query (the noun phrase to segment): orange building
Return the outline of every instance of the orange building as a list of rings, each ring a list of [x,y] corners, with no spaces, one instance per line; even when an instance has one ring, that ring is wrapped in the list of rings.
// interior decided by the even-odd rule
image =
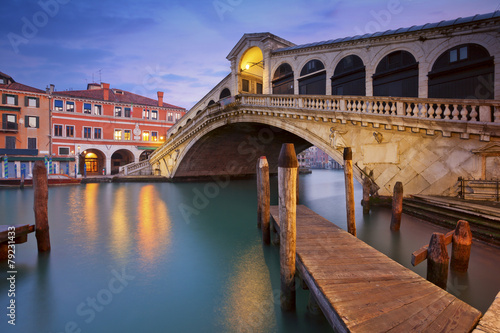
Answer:
[[[0,72],[0,92],[1,96],[0,107],[0,154],[2,161],[2,167],[1,178],[11,178],[20,177],[22,170],[27,177],[31,172],[34,161],[44,159],[50,155],[50,110],[49,95],[44,91],[17,82],[10,76]],[[53,161],[59,163],[74,161],[74,157],[66,156]]]
[[[59,165],[63,169],[72,169],[69,173],[73,175],[76,169],[79,174],[117,174],[120,166],[146,159],[150,153],[164,142],[167,130],[186,113],[186,109],[163,102],[163,92],[157,92],[158,99],[152,99],[125,91],[112,88],[106,83],[90,83],[86,90],[74,91],[54,91],[54,85],[50,89],[52,122],[51,126],[52,144],[52,155],[57,158],[76,157],[76,165]]]

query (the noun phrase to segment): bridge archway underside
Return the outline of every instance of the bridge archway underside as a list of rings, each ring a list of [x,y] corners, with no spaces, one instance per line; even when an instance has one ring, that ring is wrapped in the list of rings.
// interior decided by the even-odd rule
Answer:
[[[370,177],[373,183],[372,190],[380,195],[391,195],[395,182],[402,181],[405,187],[405,195],[416,194],[455,195],[458,177],[480,179],[485,167],[478,152],[500,154],[500,125],[497,102],[470,108],[477,101],[469,101],[469,108],[446,110],[445,100],[417,100],[405,101],[401,99],[387,98],[358,97],[354,99],[319,96],[286,96],[242,95],[232,104],[224,106],[216,105],[207,108],[175,133],[171,133],[168,141],[152,155],[150,161],[156,169],[160,169],[162,175],[172,178],[188,178],[219,175],[239,175],[255,173],[255,167],[258,156],[265,155],[269,159],[272,173],[277,171],[276,162],[282,142],[291,142],[295,144],[297,153],[313,144],[323,150],[336,161],[342,164],[342,151],[345,146],[353,149],[354,176],[360,183],[364,177]],[[422,111],[432,105],[442,107],[445,112],[438,119],[429,117],[428,110]],[[481,121],[480,117],[490,117],[490,121]]]

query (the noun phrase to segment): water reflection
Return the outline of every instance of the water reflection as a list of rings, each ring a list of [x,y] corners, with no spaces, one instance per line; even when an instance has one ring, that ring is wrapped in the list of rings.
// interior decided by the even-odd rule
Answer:
[[[246,253],[235,258],[236,266],[234,269],[234,273],[229,279],[226,292],[224,296],[224,304],[221,319],[226,327],[226,331],[235,332],[270,332],[276,325],[273,293],[269,282],[270,278],[268,269],[263,258],[262,247],[258,244],[248,249]]]
[[[137,241],[138,253],[143,263],[147,266],[154,265],[158,257],[164,256],[168,246],[170,244],[171,222],[167,207],[164,201],[160,198],[156,189],[153,185],[146,185],[141,188],[139,195],[137,211],[137,217],[138,221],[137,232],[138,237]]]
[[[119,187],[113,194],[113,198],[114,200],[111,212],[112,212],[111,219],[111,228],[109,234],[111,245],[111,252],[116,259],[123,260],[127,257],[127,254],[130,249],[131,237],[129,226],[129,219],[127,215],[128,207],[129,204],[127,196],[127,187]]]
[[[98,232],[98,192],[99,184],[87,184],[85,188],[78,188],[77,190],[70,192],[69,201],[69,208],[68,213],[72,223],[70,227],[71,232],[76,236],[77,243],[89,253],[95,252],[95,244],[97,240]]]

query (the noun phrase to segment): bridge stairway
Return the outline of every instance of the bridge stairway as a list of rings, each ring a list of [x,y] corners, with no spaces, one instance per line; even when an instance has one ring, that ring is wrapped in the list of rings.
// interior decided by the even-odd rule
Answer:
[[[500,203],[488,202],[479,202],[449,197],[414,195],[409,198],[405,198],[403,204],[404,212],[422,219],[433,222],[448,228],[454,229],[458,220],[468,220],[474,237],[500,246]]]

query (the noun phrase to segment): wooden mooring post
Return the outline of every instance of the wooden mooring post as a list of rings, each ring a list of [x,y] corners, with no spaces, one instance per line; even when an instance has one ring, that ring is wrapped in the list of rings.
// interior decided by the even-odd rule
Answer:
[[[258,204],[258,224],[262,231],[263,242],[266,244],[270,244],[270,192],[269,169],[269,165],[266,157],[263,156],[259,158],[257,166],[257,182]]]
[[[442,288],[442,289],[446,290],[447,279],[448,277],[449,258],[446,247],[445,240],[445,235],[441,233],[433,233],[430,240],[429,244],[427,260],[427,280]]]
[[[35,234],[37,241],[38,251],[43,252],[50,251],[51,247],[50,242],[48,215],[48,181],[47,170],[43,161],[40,160],[35,162],[33,169],[33,178],[34,200],[34,206],[33,206],[35,218]]]
[[[354,191],[353,176],[352,155],[352,151],[350,147],[346,147],[343,154],[344,164],[345,185],[346,201],[347,223],[348,232],[354,236],[356,236],[355,211]]]
[[[453,270],[461,272],[465,272],[468,270],[472,241],[472,235],[468,221],[463,220],[459,220],[456,227],[452,237],[452,253],[450,266]]]
[[[402,210],[403,210],[403,184],[398,181],[395,185],[393,190],[392,211],[392,215],[390,229],[393,231],[398,231],[400,230]]]
[[[279,210],[280,232],[280,254],[281,306],[282,310],[294,310],[296,305],[295,277],[296,245],[296,184],[298,168],[298,163],[293,144],[285,143],[282,146],[278,162]]]
[[[364,215],[369,214],[370,210],[370,201],[371,181],[369,177],[365,175],[364,179],[363,180],[363,201],[362,199],[363,213]]]

